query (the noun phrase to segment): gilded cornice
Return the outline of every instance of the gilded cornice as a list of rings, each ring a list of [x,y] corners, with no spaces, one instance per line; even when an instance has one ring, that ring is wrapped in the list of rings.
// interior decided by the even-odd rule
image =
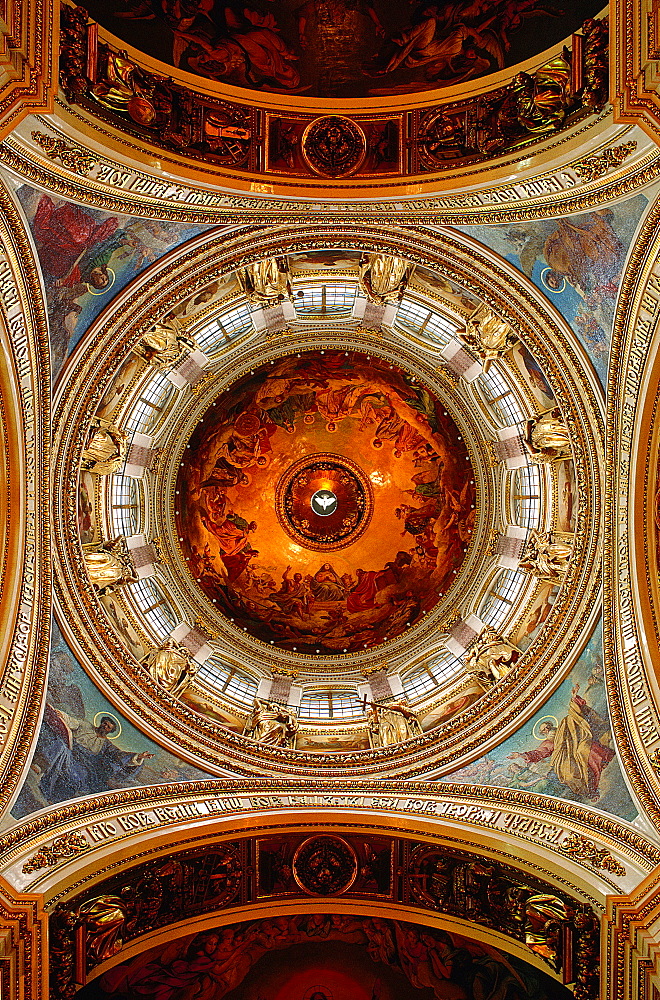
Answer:
[[[59,0],[7,0],[3,5],[0,29],[0,46],[2,69],[0,76],[0,136],[5,137],[29,114],[52,111],[54,99],[57,92]]]
[[[58,578],[57,590],[65,628],[91,674],[127,716],[159,742],[214,773],[231,768],[238,773],[314,773],[317,769],[340,776],[347,765],[366,774],[421,774],[431,767],[444,775],[475,758],[520,726],[546,699],[567,673],[593,620],[600,584],[599,513],[602,501],[601,398],[594,375],[586,377],[587,357],[557,313],[544,306],[544,298],[529,282],[493,254],[480,251],[474,241],[443,231],[344,226],[340,241],[333,227],[279,227],[275,230],[248,229],[224,236],[219,247],[213,235],[197,238],[194,250],[184,248],[163,267],[157,264],[121,294],[118,313],[101,318],[90,331],[96,346],[92,365],[84,341],[69,364],[56,401],[56,498]],[[145,684],[142,674],[110,628],[85,577],[76,531],[76,499],[66,485],[76,480],[81,431],[95,411],[104,388],[97,374],[115,371],[127,349],[170,306],[237,265],[275,253],[286,253],[339,245],[345,248],[392,249],[411,260],[435,267],[488,303],[508,320],[540,359],[574,435],[579,496],[577,537],[582,541],[570,583],[561,591],[552,619],[525,655],[524,667],[513,669],[505,683],[439,729],[398,746],[360,753],[359,766],[355,755],[308,753],[277,748],[265,749],[236,733],[229,733]],[[218,761],[218,746],[223,745],[221,766]]]
[[[175,180],[166,180],[151,163],[135,159],[136,151],[117,149],[97,128],[89,126],[76,109],[57,104],[55,116],[30,118],[0,145],[0,163],[25,180],[61,196],[109,211],[187,222],[276,224],[285,220],[297,225],[340,218],[364,223],[385,219],[395,224],[409,222],[455,225],[511,222],[583,212],[630,195],[655,182],[660,171],[658,148],[638,128],[612,125],[609,115],[597,119],[597,133],[571,145],[564,160],[548,157],[548,167],[536,160],[526,175],[527,158],[511,166],[516,172],[513,180],[508,170],[495,179],[490,168],[467,178],[444,177],[442,190],[426,198],[416,185],[406,185],[393,196],[361,202],[358,190],[339,201],[330,197],[321,202],[302,191],[293,201],[275,197],[269,184],[253,184],[250,193],[232,192],[216,177],[211,182],[207,172],[192,177],[170,165]],[[71,144],[91,157],[96,165],[85,178],[48,158],[31,134],[34,130]],[[637,144],[636,152],[613,170],[589,182],[580,174],[585,159],[632,140]]]
[[[269,779],[265,780],[214,780],[145,787],[113,792],[50,809],[17,826],[0,838],[0,871],[17,890],[43,893],[50,907],[81,886],[99,882],[116,860],[121,868],[156,853],[237,835],[241,831],[257,833],[270,829],[304,829],[328,825],[353,829],[357,826],[471,846],[478,853],[492,852],[508,863],[527,865],[558,885],[579,891],[587,902],[604,907],[607,894],[629,892],[660,864],[660,851],[632,827],[578,805],[518,790],[426,782],[392,781],[385,790],[380,782],[346,780],[316,781]],[[612,871],[589,862],[589,854],[565,850],[573,834],[590,841],[618,861]],[[45,863],[32,864],[30,859],[49,844],[74,834],[87,842]]]
[[[0,374],[0,394],[2,398],[6,476],[1,491],[6,548],[0,608],[4,639],[0,648],[0,810],[5,810],[11,803],[24,776],[40,714],[46,670],[50,617],[50,550],[49,457],[50,369],[46,322],[38,272],[23,223],[8,192],[0,186],[0,312],[4,353]]]
[[[656,202],[640,233],[623,280],[612,341],[606,435],[606,467],[609,471],[605,503],[604,560],[604,587],[605,615],[604,628],[605,662],[613,729],[626,772],[646,813],[656,826],[660,826],[660,777],[652,759],[660,745],[660,715],[657,698],[658,642],[658,568],[655,538],[655,497],[657,486],[658,405],[660,397],[660,380],[657,370],[657,323],[659,303],[657,264],[660,248],[660,207]]]

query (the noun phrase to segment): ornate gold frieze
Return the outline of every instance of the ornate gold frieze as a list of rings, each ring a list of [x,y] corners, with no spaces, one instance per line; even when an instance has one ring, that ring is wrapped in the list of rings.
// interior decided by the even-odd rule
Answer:
[[[373,111],[347,116],[342,108],[320,117],[313,112],[291,112],[287,107],[266,109],[225,99],[220,85],[213,92],[192,89],[189,83],[157,75],[105,39],[96,22],[89,22],[84,8],[63,5],[60,79],[67,101],[81,105],[87,112],[137,140],[175,152],[179,156],[270,180],[276,175],[293,178],[318,175],[329,180],[438,173],[520,151],[576,125],[583,118],[601,110],[607,102],[608,29],[606,21],[586,20],[582,33],[572,36],[572,56],[564,50],[529,74],[521,71],[497,90],[427,109],[424,103],[411,114]]]
[[[255,191],[249,195],[227,194],[198,184],[221,179],[218,171],[207,168],[204,175],[189,181],[187,171],[175,185],[165,182],[140,161],[143,148],[108,130],[76,110],[61,103],[57,106],[58,120],[36,118],[37,123],[55,132],[65,142],[73,129],[80,145],[84,145],[84,135],[90,131],[123,144],[129,165],[101,157],[93,182],[71,179],[70,174],[47,161],[19,133],[8,138],[0,148],[0,161],[37,185],[57,189],[63,196],[111,211],[144,216],[158,214],[159,218],[204,224],[214,220],[217,224],[256,222],[277,224],[286,221],[295,224],[326,220],[332,210],[329,204],[303,200],[313,193],[296,189],[294,193],[303,201],[296,204],[272,197],[264,201]],[[494,181],[492,167],[475,167],[445,178],[456,190],[447,194],[447,185],[431,197],[410,198],[408,189],[400,192],[406,199],[402,202],[390,181],[379,202],[359,202],[355,185],[349,201],[342,204],[342,217],[367,224],[376,218],[396,224],[407,221],[461,225],[483,222],[512,222],[594,210],[607,200],[618,199],[649,184],[657,177],[660,163],[656,147],[651,145],[624,177],[621,170],[586,185],[581,182],[575,169],[584,157],[570,158],[570,148],[582,142],[591,128],[606,129],[609,116],[605,111],[562,138],[547,141],[546,147],[568,148],[560,166],[525,179]],[[433,175],[421,175],[418,194],[434,188]],[[182,164],[162,153],[162,161],[171,172],[180,171]],[[528,165],[528,158],[523,155],[508,160],[508,167]],[[472,178],[480,184],[479,189],[461,193]],[[379,181],[369,180],[370,194],[377,190]],[[619,134],[623,137],[631,131],[623,127]]]

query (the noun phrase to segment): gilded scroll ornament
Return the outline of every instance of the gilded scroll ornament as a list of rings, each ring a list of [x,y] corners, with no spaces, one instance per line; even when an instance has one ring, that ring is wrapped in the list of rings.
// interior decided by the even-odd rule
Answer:
[[[82,456],[83,467],[87,470],[98,475],[110,475],[118,472],[125,458],[127,446],[127,435],[108,420],[96,416],[91,422]]]
[[[57,838],[49,845],[42,848],[31,857],[23,866],[22,871],[27,874],[55,865],[60,861],[71,857],[84,850],[89,846],[85,837],[80,833],[68,833]]]
[[[255,698],[253,711],[245,726],[245,735],[265,745],[295,748],[295,740],[299,724],[295,712],[291,709]]]
[[[59,160],[64,167],[78,174],[85,176],[96,166],[96,162],[90,154],[79,147],[66,143],[65,141],[38,131],[32,131],[31,138],[40,145],[48,157],[53,160]]]
[[[600,848],[591,840],[577,834],[571,834],[560,846],[567,855],[576,860],[585,862],[594,868],[604,870],[619,875],[626,875],[626,868],[621,864],[604,848]]]
[[[637,141],[631,141],[604,150],[601,154],[589,157],[575,164],[575,172],[582,180],[593,181],[605,175],[612,169],[619,166],[637,147]]]

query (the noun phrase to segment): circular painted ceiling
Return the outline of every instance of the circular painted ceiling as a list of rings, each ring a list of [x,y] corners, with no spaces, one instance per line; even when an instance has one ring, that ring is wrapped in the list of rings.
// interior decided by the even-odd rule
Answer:
[[[363,353],[326,350],[308,352],[267,364],[242,377],[218,397],[199,422],[184,451],[177,480],[175,511],[177,534],[190,572],[217,609],[251,636],[286,650],[327,655],[367,649],[400,635],[433,609],[450,587],[469,545],[475,514],[474,474],[463,438],[445,407],[402,368]]]
[[[226,0],[82,0],[90,15],[118,38],[156,59],[211,80],[252,90],[326,98],[352,98],[404,94],[456,85],[526,61],[578,30],[585,19],[598,13],[602,5],[589,0],[575,0],[570,5],[542,0],[468,0],[443,4],[412,1],[396,4],[386,0]]]

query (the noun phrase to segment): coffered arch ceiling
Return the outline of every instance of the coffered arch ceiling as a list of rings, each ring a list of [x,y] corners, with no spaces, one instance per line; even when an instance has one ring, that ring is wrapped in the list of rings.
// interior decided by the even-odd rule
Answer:
[[[359,738],[361,710],[344,713],[352,723],[328,727],[327,715],[309,715],[308,752],[264,747],[219,726],[213,717],[240,729],[247,709],[213,691],[212,671],[200,678],[183,703],[159,691],[111,625],[86,578],[76,525],[76,496],[62,487],[75,477],[90,419],[101,412],[132,428],[130,406],[121,402],[110,411],[98,408],[129,350],[163,313],[244,265],[274,253],[295,254],[333,251],[348,254],[344,280],[355,294],[358,273],[349,255],[383,249],[398,253],[436,276],[446,295],[435,295],[437,315],[444,318],[446,341],[480,300],[507,320],[541,368],[548,395],[536,395],[526,366],[497,361],[496,369],[520,400],[511,414],[484,410],[483,394],[447,371],[440,346],[396,324],[375,337],[350,318],[314,319],[301,312],[284,338],[247,330],[226,347],[220,344],[197,392],[175,393],[177,404],[163,403],[171,412],[155,442],[161,448],[158,473],[139,483],[152,538],[157,533],[163,560],[155,578],[174,600],[169,614],[176,620],[203,623],[219,664],[230,662],[253,686],[276,670],[294,671],[307,691],[334,690],[354,699],[373,667],[401,674],[434,650],[441,655],[453,620],[479,611],[499,571],[487,545],[492,532],[504,532],[510,512],[503,500],[517,476],[492,459],[497,429],[558,405],[571,433],[576,503],[567,523],[558,498],[557,466],[537,466],[542,496],[539,526],[556,530],[562,523],[575,537],[570,582],[558,589],[548,622],[504,681],[469,707],[478,693],[460,665],[420,705],[430,727],[457,703],[465,709],[440,727],[398,746],[360,753],[358,767],[393,773],[445,772],[483,752],[489,738],[496,740],[538,708],[568,670],[594,618],[599,587],[597,526],[602,478],[601,391],[576,338],[533,286],[502,261],[465,237],[439,231],[389,231],[386,239],[368,226],[346,228],[338,245],[336,234],[320,227],[260,231],[199,237],[185,252],[151,269],[122,293],[120,307],[101,316],[91,331],[96,349],[93,361],[83,340],[60,380],[57,407],[58,552],[61,612],[73,642],[110,698],[138,724],[207,769],[287,773],[320,767],[338,775],[346,764],[342,755],[312,752]],[[174,498],[176,472],[192,430],[223,390],[243,374],[281,365],[279,359],[300,352],[304,369],[316,350],[346,354],[355,360],[399,367],[445,402],[467,444],[475,479],[476,521],[464,561],[446,598],[437,599],[401,633],[364,650],[326,647],[316,654],[314,642],[297,651],[295,643],[253,639],[205,598],[184,567],[169,497]],[[540,584],[518,573],[519,627],[530,613]],[[428,288],[413,281],[399,310],[404,316],[407,301],[432,302]],[[112,512],[107,476],[95,477],[98,509]],[[308,283],[322,287],[322,273],[294,271],[294,293]],[[126,399],[142,396],[138,386],[155,377],[144,365],[141,374],[134,375]],[[237,287],[222,298],[230,312],[241,306]],[[133,603],[132,612],[138,633],[151,634]],[[114,525],[101,514],[101,536],[107,540]],[[204,311],[205,323],[222,314],[210,303]],[[377,463],[380,452],[370,449],[368,461]],[[223,746],[222,763],[218,767],[217,748]],[[277,431],[286,448],[286,429]],[[507,627],[515,632],[515,614]]]

